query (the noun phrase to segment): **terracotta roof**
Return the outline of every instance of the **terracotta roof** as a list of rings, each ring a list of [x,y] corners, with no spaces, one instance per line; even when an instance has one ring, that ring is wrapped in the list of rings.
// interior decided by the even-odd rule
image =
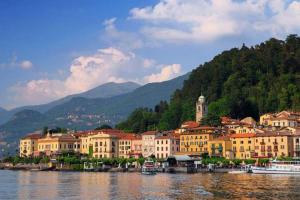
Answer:
[[[230,138],[245,138],[254,137],[257,135],[254,133],[243,133],[239,134],[234,134],[230,135]]]
[[[201,126],[199,127],[188,129],[191,130],[214,130],[217,128],[215,127],[205,126]]]
[[[138,135],[131,133],[124,133],[122,136],[120,133],[120,139],[127,140],[138,140],[142,138]]]
[[[31,134],[27,135],[21,139],[39,139],[43,137],[43,135],[35,133],[36,134]]]
[[[284,131],[286,132],[280,131],[267,131],[264,133],[260,133],[256,134],[256,137],[263,137],[278,136],[291,136],[294,134],[291,132]]]
[[[183,128],[194,128],[199,127],[199,123],[194,121],[188,121],[184,122],[181,126]]]
[[[159,132],[155,131],[149,131],[142,133],[142,135],[155,135]]]
[[[235,119],[233,119],[229,117],[223,116],[225,117],[221,117],[221,124],[226,125],[231,125],[240,124],[241,122],[239,120]]]
[[[90,135],[103,134],[107,134],[116,136],[120,136],[120,134],[124,134],[124,132],[120,130],[114,129],[103,129],[101,130],[90,130],[79,132],[72,135],[74,135],[80,137],[82,137]]]

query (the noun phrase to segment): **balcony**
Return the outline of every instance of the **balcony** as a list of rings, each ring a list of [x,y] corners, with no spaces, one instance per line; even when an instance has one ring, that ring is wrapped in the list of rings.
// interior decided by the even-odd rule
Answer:
[[[295,151],[298,152],[300,151],[300,146],[298,145],[295,146]]]
[[[265,152],[266,151],[265,148],[261,148],[261,152]]]

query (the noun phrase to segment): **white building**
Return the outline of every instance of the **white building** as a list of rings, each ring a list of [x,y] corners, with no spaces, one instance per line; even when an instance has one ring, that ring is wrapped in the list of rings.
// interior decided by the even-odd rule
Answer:
[[[155,145],[154,143],[157,132],[155,131],[147,131],[142,134],[142,153],[143,157],[145,157],[146,158],[152,156],[150,155],[155,155]]]

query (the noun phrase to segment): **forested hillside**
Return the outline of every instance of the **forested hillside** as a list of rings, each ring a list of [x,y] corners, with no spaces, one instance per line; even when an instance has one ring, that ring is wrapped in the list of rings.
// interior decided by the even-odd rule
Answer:
[[[188,80],[186,80],[182,89],[175,92],[172,96],[170,103],[159,118],[157,124],[144,124],[142,127],[150,128],[157,127],[162,130],[165,130],[177,128],[183,121],[195,119],[195,102],[201,93],[205,96],[209,104],[209,109],[208,118],[215,118],[222,115],[227,115],[233,118],[242,118],[247,116],[251,116],[257,119],[261,113],[279,111],[284,109],[300,111],[300,38],[296,35],[290,35],[284,41],[273,38],[261,44],[252,47],[248,47],[244,45],[240,48],[233,48],[218,55],[211,61],[204,64],[193,70]],[[133,129],[130,126],[125,129]]]

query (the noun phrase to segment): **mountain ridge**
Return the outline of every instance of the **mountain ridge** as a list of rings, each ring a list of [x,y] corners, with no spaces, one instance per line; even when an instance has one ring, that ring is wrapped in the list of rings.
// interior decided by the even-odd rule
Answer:
[[[16,108],[10,110],[6,110],[2,112],[0,111],[0,125],[4,124],[6,122],[15,114],[23,110],[34,110],[39,112],[44,113],[52,108],[56,106],[64,103],[75,97],[79,97],[94,98],[102,97],[105,98],[114,96],[127,93],[132,91],[137,88],[141,86],[141,85],[134,82],[130,82],[118,83],[110,82],[103,84],[84,92],[76,94],[66,96],[57,100],[52,101],[48,103],[37,105],[32,105],[24,106]]]

